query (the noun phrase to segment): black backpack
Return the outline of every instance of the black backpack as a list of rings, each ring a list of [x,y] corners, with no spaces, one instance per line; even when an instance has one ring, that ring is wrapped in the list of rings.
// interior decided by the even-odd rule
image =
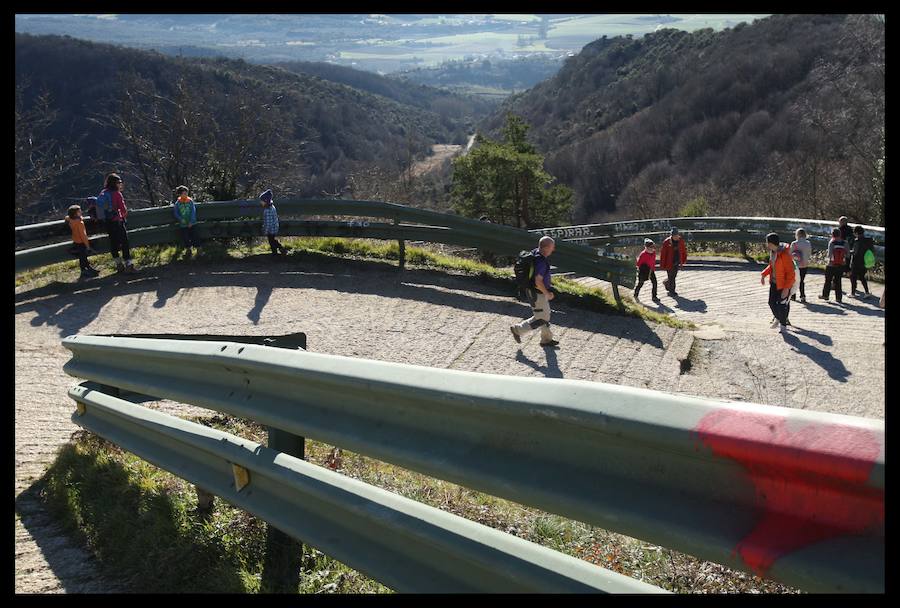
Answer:
[[[514,272],[518,298],[527,299],[527,295],[529,290],[533,291],[535,255],[533,251],[527,250],[522,250],[518,255],[514,264]]]

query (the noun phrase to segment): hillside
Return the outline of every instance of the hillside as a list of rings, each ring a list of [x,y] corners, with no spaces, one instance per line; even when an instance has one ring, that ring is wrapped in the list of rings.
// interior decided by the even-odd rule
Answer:
[[[711,214],[764,214],[832,219],[843,213],[860,222],[883,224],[884,140],[884,21],[872,16],[818,15],[778,15],[718,32],[707,29],[691,33],[667,28],[635,40],[630,37],[600,38],[566,61],[556,76],[508,99],[498,111],[481,125],[486,132],[497,133],[507,111],[519,114],[533,126],[528,136],[547,157],[546,169],[576,191],[576,223],[613,216],[654,217],[674,214],[692,200]]]
[[[262,186],[275,186],[279,192],[318,195],[343,188],[350,174],[376,165],[389,174],[397,174],[412,160],[425,156],[433,144],[465,139],[474,106],[439,102],[449,94],[435,90],[431,106],[392,99],[312,75],[222,58],[181,58],[64,37],[16,34],[16,118],[17,206],[37,217],[49,207],[65,208],[67,198],[96,192],[106,171],[118,170],[128,174],[129,201],[137,206],[167,201],[174,186],[185,182],[200,201],[253,195]]]

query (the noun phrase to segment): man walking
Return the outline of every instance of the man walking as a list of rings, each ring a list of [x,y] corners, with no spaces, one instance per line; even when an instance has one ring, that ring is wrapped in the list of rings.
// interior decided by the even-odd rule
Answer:
[[[676,277],[680,268],[686,263],[687,256],[686,251],[686,245],[684,241],[681,237],[677,227],[672,227],[670,231],[670,237],[666,238],[661,246],[660,255],[660,269],[667,271],[668,278],[663,281],[663,285],[670,296],[676,296]]]
[[[533,280],[526,290],[526,294],[532,305],[533,315],[529,318],[516,325],[510,326],[510,330],[516,342],[521,344],[521,338],[533,330],[540,328],[541,336],[540,345],[544,347],[555,347],[560,343],[553,338],[549,323],[550,317],[550,302],[554,297],[551,287],[551,277],[549,257],[555,249],[555,240],[547,235],[540,238],[538,247],[532,250],[533,260]]]

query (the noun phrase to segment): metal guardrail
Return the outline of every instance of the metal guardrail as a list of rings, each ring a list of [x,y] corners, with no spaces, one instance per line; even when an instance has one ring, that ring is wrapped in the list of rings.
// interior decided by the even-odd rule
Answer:
[[[72,421],[160,467],[170,471],[256,515],[287,534],[318,547],[326,553],[397,590],[409,592],[563,592],[666,593],[661,589],[597,566],[330,471],[273,449],[270,426],[270,447],[144,408],[116,396],[120,387],[85,382],[70,389],[69,395],[78,405]],[[305,340],[304,334],[280,337],[288,349]],[[242,351],[248,342],[201,342]],[[273,338],[240,337],[244,340],[270,343]],[[255,346],[265,352],[284,354],[283,350]],[[174,342],[140,338],[139,342]],[[135,338],[101,338],[128,342]]]
[[[72,419],[76,424],[260,517],[283,532],[323,550],[327,554],[400,592],[572,592],[659,593],[663,590],[466,519],[408,499],[241,438],[136,405],[82,384],[70,389],[69,396],[80,404]]]
[[[520,250],[535,248],[537,239],[527,231],[501,225],[384,202],[305,199],[286,199],[278,202],[281,235],[302,236],[339,236],[396,240],[413,240],[481,248],[498,254],[515,256]],[[254,200],[197,204],[198,230],[201,239],[231,236],[261,236],[260,206]],[[562,271],[575,272],[632,288],[635,280],[632,264],[598,254],[596,250],[582,245],[559,242],[552,263]],[[179,236],[169,207],[130,211],[128,224],[130,245],[137,246],[178,242]],[[68,252],[72,244],[65,242],[20,250],[15,253],[16,272],[73,258]],[[356,220],[341,222],[291,220],[287,218],[310,215],[326,215],[362,218],[387,218],[393,220],[392,224]],[[39,225],[32,228],[26,226],[17,228],[17,238],[24,242],[33,238],[43,237],[57,228]],[[109,250],[108,237],[99,236],[92,239],[93,248],[103,251]]]
[[[533,234],[545,234],[565,241],[589,245],[595,247],[635,245],[642,245],[645,237],[660,239],[668,237],[670,227],[677,227],[687,241],[724,241],[740,243],[755,242],[762,243],[769,232],[776,232],[784,243],[794,241],[794,230],[804,227],[813,246],[826,248],[833,228],[838,226],[838,222],[807,219],[746,217],[678,217],[547,228],[532,230]],[[863,225],[866,235],[873,239],[875,255],[879,259],[884,261],[885,227]]]
[[[180,401],[250,419],[301,436],[312,438],[472,488],[816,592],[884,591],[884,425],[881,421],[744,403],[729,403],[584,381],[519,378],[429,368],[224,343],[70,336],[62,342],[74,355],[64,368],[68,374],[148,395]]]

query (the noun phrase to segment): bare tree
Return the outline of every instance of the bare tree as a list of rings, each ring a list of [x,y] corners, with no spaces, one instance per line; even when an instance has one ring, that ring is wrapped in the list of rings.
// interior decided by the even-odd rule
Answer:
[[[242,85],[230,95],[226,106],[215,120],[210,139],[206,171],[206,188],[215,200],[231,200],[248,195],[261,184],[276,185],[275,181],[297,185],[305,176],[308,168],[303,158],[304,142],[297,142],[287,136],[287,129],[295,127],[284,122],[277,107],[280,98],[270,101],[264,100]]]
[[[61,176],[76,166],[79,159],[78,147],[74,144],[68,145],[61,144],[49,135],[48,130],[57,121],[58,113],[48,92],[41,92],[31,104],[25,102],[26,81],[15,84],[15,211],[20,214],[40,201],[42,195],[46,195],[52,184]]]

